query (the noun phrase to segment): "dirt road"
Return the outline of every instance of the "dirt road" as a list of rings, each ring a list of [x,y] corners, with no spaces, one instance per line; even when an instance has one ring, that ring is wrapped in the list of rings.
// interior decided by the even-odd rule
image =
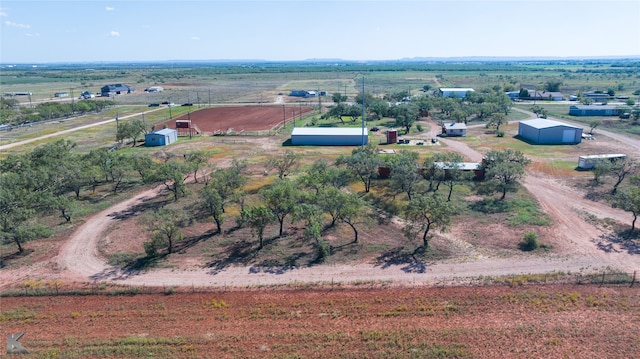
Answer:
[[[293,283],[375,281],[386,281],[402,284],[428,284],[463,281],[480,276],[500,276],[504,275],[546,273],[555,271],[572,272],[589,271],[607,267],[630,272],[640,270],[640,256],[635,249],[625,248],[623,243],[608,242],[606,231],[587,220],[591,216],[599,218],[611,218],[622,223],[629,221],[629,214],[602,204],[585,199],[578,189],[566,185],[556,179],[548,178],[530,172],[523,184],[536,198],[545,212],[553,219],[553,228],[564,247],[562,252],[571,254],[539,256],[533,255],[505,258],[489,258],[481,256],[433,263],[417,263],[382,266],[368,263],[349,265],[328,265],[305,268],[281,268],[231,267],[220,270],[199,267],[153,270],[146,272],[125,271],[108,265],[97,253],[97,245],[110,225],[116,222],[119,214],[130,212],[135,205],[155,196],[161,191],[162,187],[146,191],[95,215],[73,233],[50,266],[36,266],[27,276],[50,276],[61,280],[100,281],[131,285],[172,286],[186,285],[203,286],[249,286]],[[449,139],[440,139],[449,147],[463,154],[472,161],[481,161],[482,154],[470,148],[465,143]],[[16,271],[0,274],[1,282],[7,282],[9,275],[25,277]],[[625,138],[633,146],[640,145],[637,140]],[[435,135],[438,129],[436,125],[431,127],[434,132],[426,135]],[[58,267],[59,271],[52,273],[49,267]]]

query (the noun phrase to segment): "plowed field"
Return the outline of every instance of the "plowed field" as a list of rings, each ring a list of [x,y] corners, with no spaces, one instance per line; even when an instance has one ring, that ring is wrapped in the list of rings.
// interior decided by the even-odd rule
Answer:
[[[187,288],[181,293],[165,289],[165,294],[26,297],[0,298],[2,335],[27,331],[20,341],[35,357],[79,357],[246,358],[614,358],[632,358],[640,352],[640,295],[638,287],[550,286],[429,288],[317,288],[302,290],[272,290],[267,288],[245,291],[193,293]]]
[[[278,125],[291,121],[302,114],[309,113],[312,109],[308,107],[292,107],[286,108],[282,106],[227,106],[202,109],[166,122],[162,124],[170,128],[176,128],[176,120],[186,120],[190,118],[191,121],[200,131],[213,133],[218,132],[226,132],[233,128],[233,132],[268,130]]]

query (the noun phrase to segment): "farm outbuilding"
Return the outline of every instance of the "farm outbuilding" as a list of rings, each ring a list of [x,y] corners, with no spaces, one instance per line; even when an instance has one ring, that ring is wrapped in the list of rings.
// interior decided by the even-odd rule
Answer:
[[[440,95],[444,97],[447,97],[462,98],[466,97],[468,92],[474,92],[474,89],[470,88],[440,88],[439,91]]]
[[[605,105],[574,105],[569,108],[569,114],[575,116],[617,116],[620,111],[617,106]]]
[[[135,91],[135,89],[134,88],[127,85],[119,84],[111,84],[109,85],[103,86],[101,89],[101,96],[106,97],[117,95],[124,93],[131,93]]]
[[[364,127],[364,139],[363,136],[363,128],[339,128],[307,127],[297,127],[293,129],[291,136],[291,143],[294,145],[309,145],[332,146],[355,146],[369,143],[368,142],[368,129]]]
[[[445,174],[445,178],[450,178],[451,174],[450,173],[451,171],[458,170],[464,172],[473,173],[473,180],[483,180],[485,177],[485,171],[481,163],[475,162],[434,162],[434,166],[435,168],[444,170]]]
[[[536,144],[577,144],[581,142],[582,138],[582,128],[577,127],[557,121],[545,119],[532,119],[534,120],[519,121],[518,135],[523,138]]]
[[[591,169],[595,168],[598,163],[606,161],[614,162],[615,161],[626,158],[626,154],[602,154],[600,155],[593,155],[579,156],[578,168],[584,170]]]
[[[177,141],[177,130],[168,128],[155,131],[145,134],[145,146],[165,146]]]
[[[446,134],[447,136],[451,136],[466,137],[466,130],[467,128],[465,123],[450,123],[452,124],[447,124],[442,126],[442,134]]]

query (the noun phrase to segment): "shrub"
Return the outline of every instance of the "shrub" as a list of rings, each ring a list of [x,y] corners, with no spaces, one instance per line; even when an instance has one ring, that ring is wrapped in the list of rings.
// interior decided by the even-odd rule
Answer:
[[[423,132],[424,128],[423,128],[422,124],[417,124],[416,127],[419,132]]]
[[[505,133],[504,131],[500,130],[496,131],[497,138],[498,137],[504,137]]]
[[[519,246],[521,250],[526,251],[532,251],[537,249],[540,248],[540,243],[537,234],[534,232],[527,232],[524,236],[523,241],[520,242]]]

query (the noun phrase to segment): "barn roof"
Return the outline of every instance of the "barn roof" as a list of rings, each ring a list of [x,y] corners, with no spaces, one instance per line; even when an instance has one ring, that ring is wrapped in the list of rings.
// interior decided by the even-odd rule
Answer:
[[[571,109],[590,110],[614,110],[618,109],[618,106],[612,105],[574,105],[570,106]]]
[[[451,92],[475,92],[473,88],[440,88],[440,91],[446,92],[444,91]]]
[[[481,169],[481,163],[475,162],[434,162],[434,166],[437,168],[442,169],[454,169],[465,170],[465,171]]]
[[[548,128],[564,126],[565,127],[576,128],[580,128],[575,126],[574,126],[561,122],[553,120],[545,119],[538,118],[538,119],[527,120],[525,121],[520,121],[520,123],[530,126],[537,129],[541,129]]]
[[[467,128],[466,124],[461,122],[462,123],[454,123],[448,124],[444,126],[447,129],[465,129]]]
[[[292,132],[292,136],[362,136],[362,128],[346,128],[324,127],[295,127]],[[364,130],[364,135],[367,136],[368,134],[368,130],[366,127]]]
[[[157,130],[153,132],[150,133],[154,134],[165,135],[170,134],[176,132],[176,130],[175,129],[165,128],[163,129]]]

